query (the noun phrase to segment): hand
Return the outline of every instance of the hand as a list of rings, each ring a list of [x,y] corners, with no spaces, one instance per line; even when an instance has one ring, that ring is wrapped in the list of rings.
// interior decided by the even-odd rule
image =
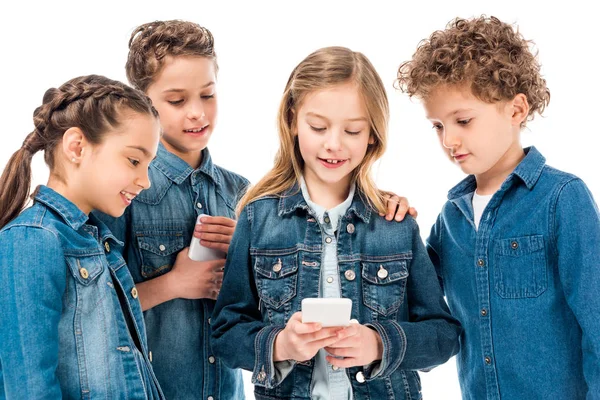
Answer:
[[[326,358],[329,363],[340,368],[347,368],[357,366],[365,366],[377,360],[381,360],[383,353],[383,346],[381,338],[378,332],[366,326],[356,323],[351,323],[350,325],[337,333],[338,341],[324,348],[329,354]]]
[[[386,202],[387,210],[387,214],[380,213],[379,216],[385,216],[386,220],[390,221],[394,219],[398,222],[402,221],[407,213],[415,218],[418,216],[418,212],[414,207],[410,207],[407,197],[401,197],[391,192],[384,192],[384,198]]]
[[[273,361],[293,360],[298,361],[305,361],[311,359],[317,354],[318,350],[334,343],[339,340],[336,333],[342,329],[341,327],[334,327],[322,328],[320,323],[302,323],[302,312],[295,312],[287,323],[285,329],[278,333],[275,339]]]
[[[199,239],[201,244],[206,247],[219,250],[227,253],[234,231],[235,231],[236,221],[226,217],[221,217],[207,216],[201,218],[201,223],[195,225],[193,236]]]
[[[175,298],[195,299],[206,298],[216,300],[222,284],[225,259],[198,262],[191,260],[188,255],[189,248],[186,247],[178,253],[175,263],[171,271],[167,274],[171,280],[169,284],[173,291]]]

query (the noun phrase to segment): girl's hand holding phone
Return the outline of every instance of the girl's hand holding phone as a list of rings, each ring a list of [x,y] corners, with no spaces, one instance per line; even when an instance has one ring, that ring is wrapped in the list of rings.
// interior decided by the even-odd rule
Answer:
[[[337,336],[338,340],[332,344],[326,346],[325,349],[331,355],[327,356],[327,361],[331,364],[341,368],[345,368],[368,365],[377,360],[381,360],[383,352],[383,347],[382,340],[378,332],[353,320],[349,326],[342,329],[337,332]]]

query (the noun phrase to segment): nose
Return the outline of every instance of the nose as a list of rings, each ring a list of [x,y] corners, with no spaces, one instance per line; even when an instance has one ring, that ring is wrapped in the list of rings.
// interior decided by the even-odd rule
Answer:
[[[329,129],[326,135],[324,146],[327,151],[334,152],[341,150],[341,134],[340,130],[336,129]]]
[[[448,129],[444,126],[440,139],[444,148],[450,149],[458,147],[460,143],[460,139],[458,135],[453,131],[455,130]]]
[[[187,110],[187,115],[188,119],[195,120],[200,120],[204,118],[205,116],[205,111],[201,101],[191,101]]]
[[[135,184],[145,190],[151,187],[151,183],[149,178],[148,169],[145,169],[137,178],[135,182]]]

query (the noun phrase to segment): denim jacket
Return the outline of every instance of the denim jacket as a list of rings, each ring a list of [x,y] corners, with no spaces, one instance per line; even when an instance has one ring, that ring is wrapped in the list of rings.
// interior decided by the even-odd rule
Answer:
[[[88,217],[72,203],[50,188],[40,186],[35,196],[34,204],[0,231],[0,318],[1,322],[0,349],[0,398],[17,399],[164,399],[148,359],[146,337],[141,308],[134,283],[119,250],[122,245],[110,232],[105,225],[92,216]]]
[[[438,280],[419,235],[417,224],[411,217],[400,223],[386,221],[365,204],[358,189],[350,206],[339,222],[337,228],[337,258],[342,297],[352,299],[352,317],[378,332],[383,341],[383,357],[381,363],[374,363],[367,367],[355,367],[346,369],[356,399],[420,399],[420,380],[416,370],[430,368],[444,362],[458,351],[459,324],[450,314],[442,295]],[[282,330],[292,314],[301,310],[301,299],[308,297],[320,297],[320,279],[324,243],[330,242],[296,186],[281,196],[266,196],[247,205],[240,215],[228,255],[222,289],[213,314],[213,350],[227,365],[252,371],[256,399],[310,399],[314,358],[305,362],[292,362],[293,370],[283,378],[271,371],[275,336]]]
[[[457,359],[460,382],[464,400],[584,400],[599,400],[600,393],[600,216],[591,194],[583,182],[576,177],[545,165],[545,158],[534,148],[525,149],[526,156],[495,193],[484,211],[477,232],[473,223],[472,195],[476,188],[475,178],[471,175],[450,191],[448,199],[428,239],[428,249],[443,285],[451,310],[462,323],[461,350]]]
[[[134,280],[140,282],[155,278],[171,270],[178,253],[190,244],[197,216],[201,214],[234,218],[237,201],[248,185],[248,181],[242,177],[213,164],[207,148],[202,153],[202,163],[196,171],[184,161],[168,151],[160,143],[156,159],[150,164],[149,173],[151,187],[135,198],[123,217],[116,220],[104,215],[98,215],[125,244],[124,255]],[[149,349],[152,353],[152,365],[167,399],[244,399],[242,372],[226,368],[210,349],[210,318],[215,302],[208,299],[173,299],[144,312],[148,338]]]

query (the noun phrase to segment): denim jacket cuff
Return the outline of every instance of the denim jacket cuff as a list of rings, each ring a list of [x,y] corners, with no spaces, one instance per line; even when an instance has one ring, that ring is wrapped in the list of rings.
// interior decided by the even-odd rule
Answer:
[[[365,380],[390,377],[398,368],[402,362],[406,351],[406,337],[404,332],[400,325],[394,321],[382,321],[365,324],[365,326],[375,330],[380,335],[383,346],[382,361],[372,363],[364,367]]]
[[[280,384],[283,379],[280,374],[276,374],[273,361],[274,351],[274,344],[276,336],[284,329],[284,325],[276,326],[270,325],[261,329],[256,336],[255,341],[255,363],[253,373],[251,380],[254,385],[270,389]]]

